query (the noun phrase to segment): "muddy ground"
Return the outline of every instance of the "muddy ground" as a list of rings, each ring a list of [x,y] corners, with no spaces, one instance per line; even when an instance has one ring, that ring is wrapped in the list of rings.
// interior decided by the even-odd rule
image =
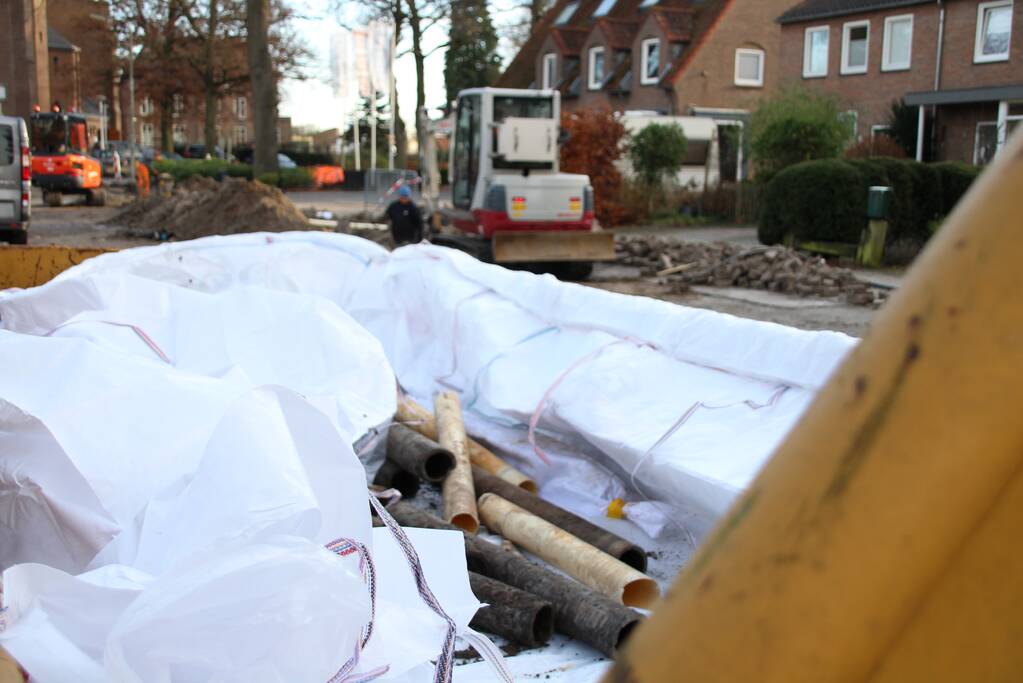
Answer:
[[[728,287],[697,286],[684,293],[678,293],[655,277],[641,277],[637,268],[611,264],[600,264],[587,285],[627,294],[651,297],[684,305],[714,310],[738,316],[783,324],[803,329],[841,331],[854,336],[863,336],[877,310],[871,307],[849,305],[834,300],[796,297],[778,293]],[[130,198],[123,194],[111,192],[108,207],[87,207],[76,198],[66,198],[64,206],[56,208],[43,206],[39,198],[34,202],[29,244],[57,244],[119,248],[155,244],[155,239],[128,235],[124,229],[107,223]],[[755,231],[750,228],[720,227],[701,227],[671,230],[657,229],[657,234],[683,240],[706,241],[733,241],[749,244],[756,244]],[[897,286],[902,278],[898,272],[874,273],[863,271],[860,277],[891,287]],[[655,232],[639,229],[628,232]],[[307,202],[298,201],[299,207]]]

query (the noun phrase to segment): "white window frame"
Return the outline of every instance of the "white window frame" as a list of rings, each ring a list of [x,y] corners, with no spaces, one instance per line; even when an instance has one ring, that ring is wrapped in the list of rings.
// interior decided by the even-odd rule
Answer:
[[[763,87],[764,81],[765,59],[765,51],[758,48],[736,48],[735,53],[734,78],[735,85],[742,87]],[[745,79],[740,77],[740,73],[739,64],[741,55],[753,55],[758,57],[758,76],[754,79]]]
[[[140,138],[141,145],[145,147],[151,147],[155,146],[156,133],[154,124],[150,123],[142,123],[141,127]]]
[[[840,68],[840,74],[845,75],[855,75],[868,73],[869,65],[870,35],[871,33],[869,20],[860,20],[858,21],[848,22],[843,24],[841,57]],[[864,25],[867,29],[865,57],[865,63],[861,66],[851,66],[846,63],[849,56],[850,39],[851,31],[856,28],[864,27]]]
[[[234,105],[236,117],[239,119],[243,120],[247,119],[247,99],[243,96],[236,96]]]
[[[914,14],[904,14],[886,17],[884,23],[882,51],[882,71],[894,71],[907,70],[911,68],[912,58],[912,50],[914,27]],[[889,50],[891,42],[891,26],[897,22],[904,21],[908,19],[910,28],[909,35],[909,48],[906,62],[895,62],[889,61]]]
[[[152,97],[148,96],[144,96],[141,100],[139,104],[139,112],[138,112],[140,116],[147,116],[152,114],[154,109]]]
[[[656,38],[651,38],[641,41],[640,78],[641,85],[650,85],[655,84],[659,81],[660,71],[660,51],[659,47],[660,39]],[[656,71],[657,75],[652,77],[647,76],[648,71],[647,66],[650,46],[657,46],[658,52],[658,62]]]
[[[859,128],[858,124],[859,116],[858,110],[852,109],[843,111],[840,115],[843,116],[845,121],[851,121],[852,125],[852,131],[851,144],[854,144],[860,141]]]
[[[1010,58],[1012,35],[1013,0],[995,0],[988,2],[983,2],[978,5],[976,22],[974,58],[974,63],[984,63],[1006,61]],[[1005,53],[985,56],[982,52],[984,19],[985,10],[1008,6],[1010,10],[1010,21],[1008,47]]]
[[[870,129],[871,136],[871,140],[874,140],[878,134],[884,134],[889,136],[887,137],[892,137],[888,133],[892,130],[892,126],[885,124],[873,124]]]
[[[249,144],[247,127],[243,125],[236,125],[234,128],[234,133],[233,140],[234,144]]]
[[[588,88],[591,90],[599,90],[602,86],[605,78],[607,69],[606,51],[603,46],[596,46],[590,48],[588,52],[588,63],[587,76]],[[601,55],[603,67],[599,79],[595,78],[595,64],[597,55]]]
[[[804,32],[803,73],[803,78],[807,79],[812,78],[822,78],[827,77],[829,69],[830,51],[830,27],[825,25],[807,27]],[[826,39],[826,45],[823,71],[819,73],[808,71],[811,64],[812,46],[811,33],[817,32],[824,32]]]
[[[997,150],[998,121],[978,121],[975,125],[975,135],[973,155],[973,164],[978,166],[982,164],[979,159],[979,145],[980,139],[979,137],[981,126],[990,126],[995,128],[996,136],[996,152]],[[987,162],[990,163],[991,159]]]
[[[557,62],[557,53],[552,52],[544,55],[542,59],[542,64],[541,79],[542,89],[552,89],[555,85]],[[548,69],[548,64],[551,67]]]

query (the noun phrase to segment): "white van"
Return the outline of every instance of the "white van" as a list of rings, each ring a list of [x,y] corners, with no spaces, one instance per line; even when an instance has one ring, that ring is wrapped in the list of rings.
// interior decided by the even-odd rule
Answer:
[[[31,166],[27,128],[23,118],[0,116],[0,240],[15,244],[27,244],[28,230],[30,216],[31,192]]]

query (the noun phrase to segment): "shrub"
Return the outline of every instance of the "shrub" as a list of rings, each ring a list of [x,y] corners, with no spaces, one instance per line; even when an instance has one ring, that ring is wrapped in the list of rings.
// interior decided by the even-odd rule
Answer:
[[[917,141],[918,115],[918,108],[906,105],[903,100],[892,101],[888,124],[889,128],[887,133],[901,148],[907,157],[915,155]]]
[[[941,194],[942,215],[949,215],[968,190],[972,183],[980,173],[980,168],[957,162],[941,162],[930,165],[938,175]]]
[[[764,188],[758,234],[760,241],[766,244],[780,243],[790,233],[799,241],[833,241],[856,244],[866,223],[867,192],[870,186],[889,186],[894,190],[886,243],[894,249],[885,259],[892,262],[898,251],[913,253],[930,237],[932,222],[950,212],[979,170],[958,163],[924,164],[910,160],[879,157],[866,159],[809,161],[781,170]]]
[[[583,109],[572,113],[562,112],[561,129],[570,137],[560,148],[560,163],[562,172],[588,174],[594,192],[596,217],[602,225],[611,226],[620,223],[625,217],[625,210],[621,202],[622,177],[614,163],[621,157],[621,141],[625,134],[625,129],[608,108]]]
[[[310,171],[304,168],[296,168],[294,169],[281,169],[277,172],[263,173],[256,179],[265,184],[278,187],[285,190],[290,189],[301,189],[314,187],[313,177]]]
[[[790,88],[769,99],[762,100],[751,116],[750,141],[754,167],[758,178],[766,182],[783,168],[808,160],[834,158],[839,156],[851,136],[851,129],[843,117],[837,101],[833,96],[809,91],[802,88]]]
[[[628,145],[628,152],[632,167],[639,178],[649,187],[657,187],[681,169],[688,143],[683,129],[677,124],[660,124],[652,123],[631,135]]]
[[[886,134],[877,134],[870,139],[861,141],[846,148],[843,156],[847,159],[856,159],[876,157],[906,158],[906,154],[900,145]]]
[[[226,176],[235,177],[241,177],[251,179],[252,175],[251,165],[231,163],[224,160],[216,159],[203,160],[197,159],[186,159],[184,160],[159,160],[154,162],[154,167],[158,173],[166,173],[172,176],[175,181],[182,181],[197,175],[218,179]]]
[[[865,223],[866,190],[860,173],[852,164],[836,159],[804,162],[784,169],[775,176],[765,189],[758,231],[759,240],[766,245],[782,242],[788,232],[801,241],[827,241],[857,243]]]

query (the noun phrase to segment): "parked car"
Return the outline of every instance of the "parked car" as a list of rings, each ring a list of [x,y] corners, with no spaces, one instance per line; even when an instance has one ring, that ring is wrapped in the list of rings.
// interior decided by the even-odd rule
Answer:
[[[282,169],[293,169],[297,168],[297,164],[289,157],[281,152],[277,154],[278,167]]]
[[[191,144],[184,147],[182,154],[183,158],[196,159],[205,159],[207,155],[207,149],[205,145],[201,144]],[[219,146],[215,146],[210,156],[214,158],[224,159],[224,152]]]
[[[26,244],[31,210],[31,164],[27,126],[23,118],[0,116],[0,239],[13,244]]]

